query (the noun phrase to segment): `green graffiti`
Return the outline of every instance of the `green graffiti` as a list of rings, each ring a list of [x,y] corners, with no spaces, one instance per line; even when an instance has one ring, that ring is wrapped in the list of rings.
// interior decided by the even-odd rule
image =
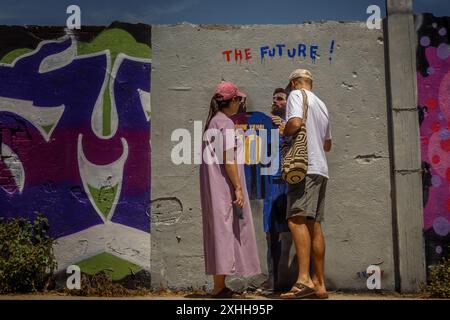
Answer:
[[[126,54],[133,57],[151,59],[151,50],[149,46],[145,44],[139,43],[134,39],[134,37],[127,32],[121,29],[107,29],[99,34],[94,40],[88,43],[80,42],[78,44],[78,55],[90,54],[106,50],[110,50],[112,64],[113,64],[118,54],[121,53]]]
[[[111,55],[111,69],[114,64],[116,58],[119,53],[122,53],[133,57],[150,59],[152,54],[151,49],[148,45],[137,42],[132,35],[125,31],[120,29],[107,29],[99,34],[92,42],[88,43],[79,42],[77,50],[79,55],[89,54],[107,50],[109,50]],[[111,70],[108,70],[107,90],[105,90],[103,98],[103,122],[102,133],[105,137],[111,134],[111,101],[109,93],[109,87],[111,85]]]
[[[26,48],[19,48],[21,49],[16,49],[10,52],[3,57],[0,61],[0,63],[10,64],[12,63],[18,58],[33,51],[32,49]]]
[[[95,39],[90,42],[77,42],[77,56],[96,53],[107,50],[110,52],[111,62],[107,75],[107,82],[106,89],[103,95],[103,110],[102,133],[105,137],[111,135],[111,107],[110,86],[115,84],[111,76],[112,68],[117,57],[121,53],[137,58],[151,59],[152,51],[150,46],[137,42],[133,36],[125,30],[115,28],[113,29],[107,29],[101,32]],[[111,210],[117,190],[117,184],[116,186],[99,189],[89,186],[89,190],[95,202],[97,207],[106,219]],[[22,48],[11,51],[2,58],[0,62],[10,64],[16,59],[34,50],[27,48]],[[51,125],[42,127],[46,134],[50,132],[54,125]]]
[[[125,30],[115,28],[113,29],[107,29],[101,32],[95,39],[90,42],[77,42],[77,55],[83,55],[101,52],[102,51],[109,50],[111,57],[111,63],[110,70],[106,71],[108,76],[106,89],[103,98],[103,119],[102,134],[108,137],[111,133],[111,102],[109,86],[111,85],[111,69],[116,59],[117,55],[121,53],[137,58],[151,59],[152,51],[148,45],[137,42],[134,37]],[[5,55],[0,61],[2,63],[10,64],[16,59],[25,54],[32,52],[34,50],[27,48],[20,48],[12,51]]]
[[[105,218],[107,218],[112,208],[117,191],[118,185],[112,186],[106,186],[99,189],[88,185],[89,191],[97,207],[101,212]]]
[[[103,271],[111,276],[112,280],[116,281],[122,279],[128,275],[139,272],[142,268],[137,265],[120,258],[108,253],[104,252],[87,259],[77,263],[81,271],[87,274],[93,275]]]
[[[47,134],[52,130],[55,125],[49,125],[45,126],[42,126],[42,128]]]
[[[111,108],[110,85],[114,85],[114,80],[111,76],[112,68],[117,57],[121,53],[136,58],[151,59],[152,55],[152,51],[149,45],[138,43],[132,35],[124,30],[115,28],[102,31],[95,39],[90,42],[77,42],[77,56],[98,53],[107,50],[110,52],[111,62],[109,70],[106,70],[107,84],[103,97],[103,117],[102,134],[108,137],[111,133]],[[108,253],[104,252],[77,263],[81,271],[92,275],[102,271],[109,273],[114,281],[122,279],[128,275],[141,271],[142,267]],[[96,206],[103,216],[107,219],[112,209],[117,193],[119,184],[98,188],[88,185],[88,190]],[[17,59],[34,51],[34,49],[26,48],[20,48],[11,51],[5,55],[0,59],[0,63],[11,64]],[[47,134],[53,129],[56,124],[42,126],[42,128]],[[150,117],[151,113],[147,112]]]

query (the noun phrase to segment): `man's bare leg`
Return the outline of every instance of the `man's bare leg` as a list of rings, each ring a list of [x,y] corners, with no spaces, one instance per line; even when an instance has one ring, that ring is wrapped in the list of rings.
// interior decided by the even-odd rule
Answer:
[[[326,297],[327,294],[324,277],[324,270],[325,248],[325,242],[320,222],[313,220],[308,220],[308,228],[310,232],[311,238],[311,258],[313,265],[314,274],[312,278],[315,285],[316,293],[319,297]]]
[[[308,229],[306,217],[297,217],[299,216],[290,218],[288,221],[289,228],[291,232],[295,247],[299,268],[299,272],[297,281],[311,288],[314,288],[314,284],[310,276],[310,272],[311,240],[310,234]]]

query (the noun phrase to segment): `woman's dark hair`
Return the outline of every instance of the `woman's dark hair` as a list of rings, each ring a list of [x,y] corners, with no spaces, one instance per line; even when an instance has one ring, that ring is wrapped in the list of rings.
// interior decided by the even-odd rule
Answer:
[[[208,129],[210,122],[215,115],[220,111],[229,106],[232,100],[233,99],[226,100],[222,100],[222,97],[219,95],[214,95],[211,100],[210,104],[209,113],[205,124],[204,131]]]

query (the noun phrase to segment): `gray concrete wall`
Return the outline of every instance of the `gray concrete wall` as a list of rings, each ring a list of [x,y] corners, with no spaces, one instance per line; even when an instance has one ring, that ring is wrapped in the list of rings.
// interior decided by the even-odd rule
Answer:
[[[397,282],[397,287],[403,292],[416,292],[420,290],[420,284],[426,281],[425,255],[423,233],[423,196],[422,191],[423,175],[421,163],[419,116],[417,109],[418,102],[417,98],[416,47],[418,42],[414,28],[414,22],[412,0],[404,0],[400,1],[388,0],[387,39],[389,75],[389,107],[392,117],[392,150],[395,192],[395,211],[394,216],[398,255],[398,268],[400,276]]]
[[[152,223],[152,284],[182,287],[199,287],[209,283],[210,279],[204,273],[201,212],[197,165],[174,165],[171,161],[171,134],[174,129],[185,128],[194,133],[193,121],[204,121],[215,85],[223,79],[235,82],[249,97],[249,110],[268,112],[273,88],[286,85],[289,73],[298,67],[310,69],[316,78],[314,91],[327,105],[330,112],[334,147],[328,158],[331,176],[326,203],[325,235],[327,240],[326,267],[327,282],[330,288],[366,289],[366,278],[357,276],[371,264],[382,263],[382,289],[393,290],[395,286],[394,273],[390,171],[388,140],[383,30],[369,30],[364,23],[349,23],[327,22],[296,25],[207,26],[185,24],[172,26],[154,25],[152,32],[153,63],[152,84],[152,217],[157,223]],[[298,47],[299,43],[318,46],[318,59],[282,56],[260,60],[260,46],[283,44],[288,48]],[[263,206],[253,203],[253,212],[263,268],[265,269],[265,240],[261,222]],[[236,48],[241,49],[250,48],[252,58],[238,63],[226,61],[223,51]],[[332,39],[335,43],[332,51]]]

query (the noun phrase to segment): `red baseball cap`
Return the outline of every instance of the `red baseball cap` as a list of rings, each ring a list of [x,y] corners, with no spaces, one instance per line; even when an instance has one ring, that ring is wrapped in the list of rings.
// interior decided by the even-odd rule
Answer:
[[[230,82],[223,81],[216,87],[215,91],[215,95],[220,96],[225,101],[230,100],[238,96],[246,99],[246,95],[238,90],[238,89],[234,84]]]

